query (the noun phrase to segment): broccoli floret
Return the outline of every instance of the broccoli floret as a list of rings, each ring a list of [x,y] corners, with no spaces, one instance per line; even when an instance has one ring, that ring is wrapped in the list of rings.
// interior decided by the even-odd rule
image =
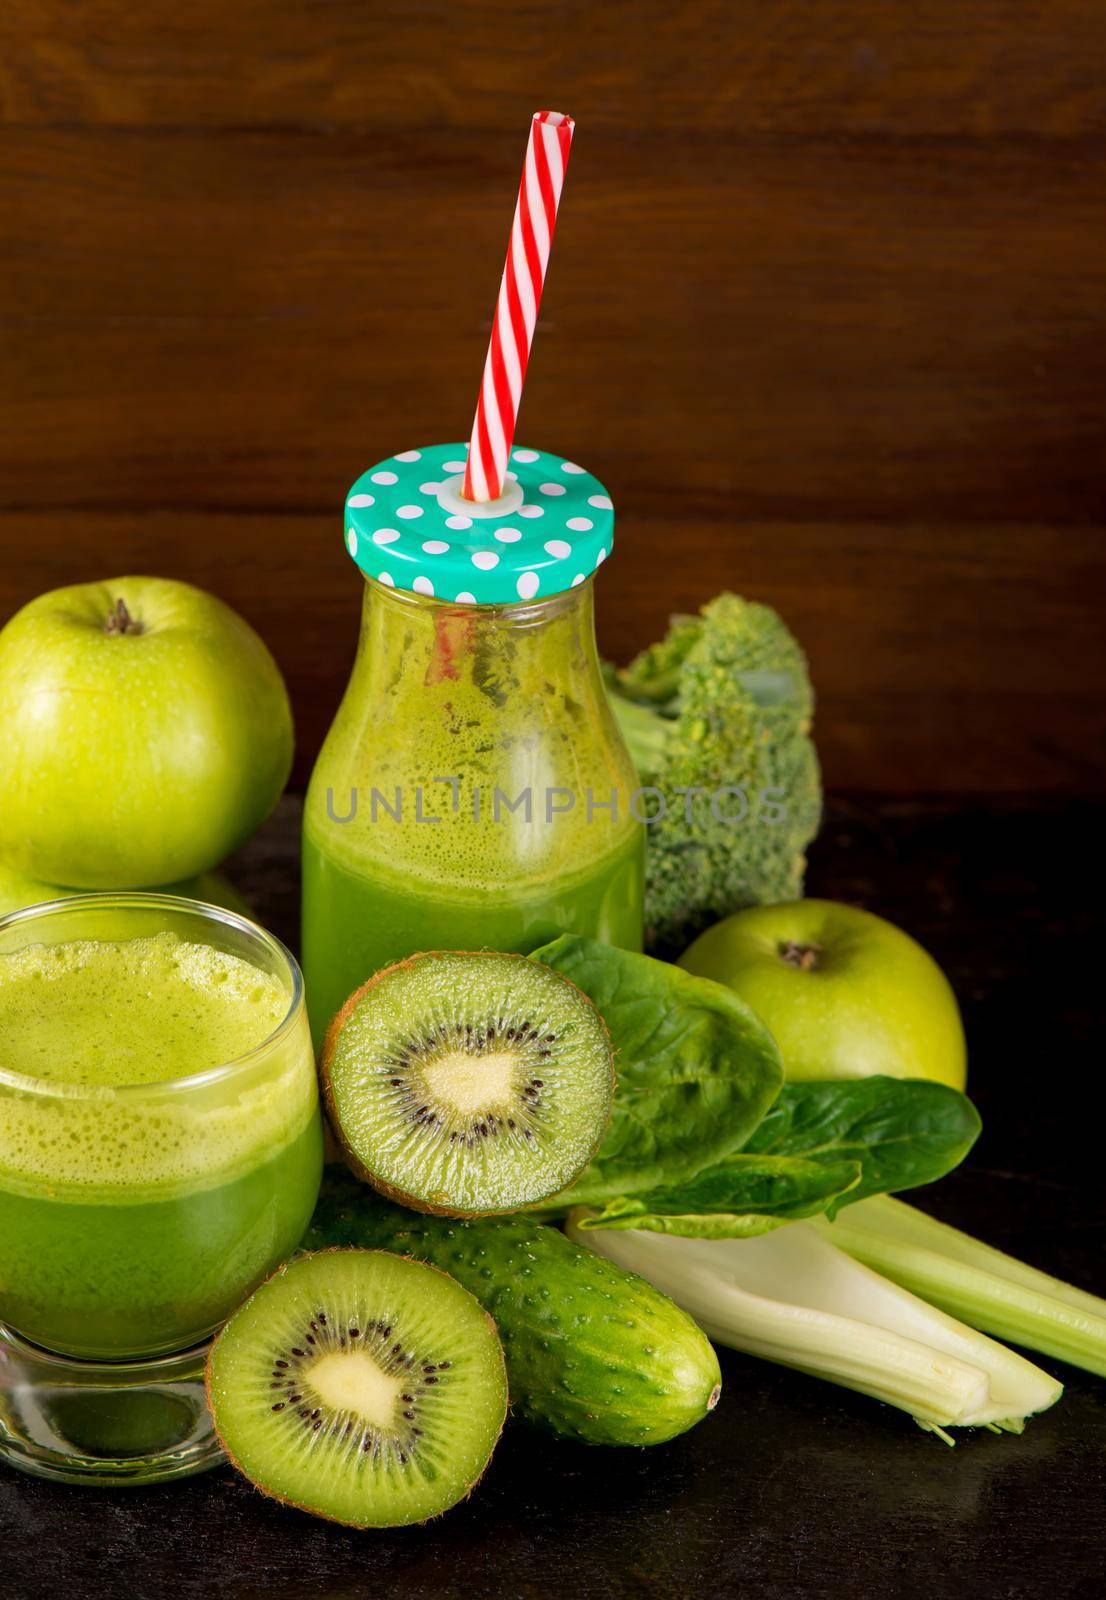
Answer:
[[[653,817],[647,829],[646,882],[646,941],[653,953],[676,954],[709,923],[744,906],[798,898],[802,893],[806,847],[818,830],[822,802],[819,764],[810,732],[814,701],[804,653],[772,608],[725,593],[708,603],[697,617],[674,617],[668,634],[623,669],[607,668],[608,697],[628,744],[642,784],[664,795],[664,812],[655,796],[638,804]]]

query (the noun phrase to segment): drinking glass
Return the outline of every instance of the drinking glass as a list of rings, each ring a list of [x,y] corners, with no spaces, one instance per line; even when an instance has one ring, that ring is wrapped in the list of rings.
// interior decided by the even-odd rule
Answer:
[[[321,1176],[322,1140],[316,1078],[299,968],[282,944],[258,926],[227,910],[167,895],[105,892],[40,904],[0,919],[0,959],[21,950],[90,941],[112,944],[164,934],[243,960],[285,991],[288,1001],[280,1022],[254,1046],[224,1063],[150,1083],[70,1082],[25,1076],[0,1060],[0,1454],[31,1473],[66,1481],[149,1482],[199,1471],[221,1459],[202,1394],[206,1341],[251,1290],[296,1249],[310,1218]],[[188,1004],[184,982],[167,996],[166,1004]]]

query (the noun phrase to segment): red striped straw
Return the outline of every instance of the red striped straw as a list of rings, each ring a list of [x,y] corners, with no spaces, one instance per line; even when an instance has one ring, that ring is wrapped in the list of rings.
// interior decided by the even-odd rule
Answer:
[[[515,213],[474,422],[463,490],[464,498],[482,503],[500,498],[502,492],[555,225],[558,206],[575,126],[570,116],[544,110],[533,117]]]

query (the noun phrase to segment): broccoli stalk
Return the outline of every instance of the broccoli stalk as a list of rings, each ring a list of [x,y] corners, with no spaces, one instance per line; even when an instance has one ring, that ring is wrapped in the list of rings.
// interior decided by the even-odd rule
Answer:
[[[773,609],[725,592],[708,603],[697,617],[675,617],[667,635],[623,669],[607,668],[608,697],[643,785],[665,797],[650,799],[646,863],[646,941],[653,953],[677,954],[709,923],[744,906],[793,899],[802,894],[806,846],[815,835],[822,811],[818,759],[810,735],[813,695],[803,651]]]

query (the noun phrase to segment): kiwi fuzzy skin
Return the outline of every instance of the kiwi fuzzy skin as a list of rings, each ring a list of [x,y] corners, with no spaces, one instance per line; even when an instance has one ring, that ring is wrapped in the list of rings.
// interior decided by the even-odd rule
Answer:
[[[277,1493],[254,1479],[232,1452],[219,1428],[216,1408],[213,1402],[213,1361],[215,1346],[230,1322],[270,1283],[286,1274],[291,1262],[284,1262],[239,1306],[212,1341],[205,1363],[204,1379],[206,1403],[216,1438],[230,1465],[258,1492],[279,1504],[332,1523],[362,1532],[380,1531],[394,1526],[422,1526],[437,1519],[469,1497],[481,1481],[501,1436],[509,1404],[508,1383],[505,1358],[497,1324],[492,1316],[485,1311],[486,1320],[495,1335],[503,1370],[504,1412],[483,1469],[451,1504],[419,1522],[383,1524],[368,1524],[352,1522],[313,1507],[308,1507]],[[325,1255],[361,1254],[388,1255],[430,1268],[451,1281],[458,1282],[451,1274],[427,1261],[419,1261],[413,1255],[355,1246],[333,1246],[321,1250],[301,1252],[295,1259]]]
[[[364,996],[384,977],[413,965],[426,957],[442,955],[483,956],[492,954],[521,962],[531,962],[533,958],[514,952],[485,951],[436,951],[418,952],[382,968],[351,994],[329,1025],[326,1033],[319,1070],[328,1122],[341,1149],[344,1161],[353,1173],[385,1198],[422,1214],[465,1219],[504,1216],[539,1206],[568,1189],[597,1153],[609,1125],[610,1106],[585,1159],[575,1173],[546,1196],[537,1197],[523,1205],[484,1210],[468,1210],[437,1204],[389,1183],[367,1167],[350,1144],[341,1123],[331,1077],[331,1064],[342,1031],[348,1018]],[[556,973],[558,977],[579,995],[597,1016],[607,1045],[611,1077],[611,1102],[618,1086],[610,1034],[605,1020],[589,996],[564,974]]]

